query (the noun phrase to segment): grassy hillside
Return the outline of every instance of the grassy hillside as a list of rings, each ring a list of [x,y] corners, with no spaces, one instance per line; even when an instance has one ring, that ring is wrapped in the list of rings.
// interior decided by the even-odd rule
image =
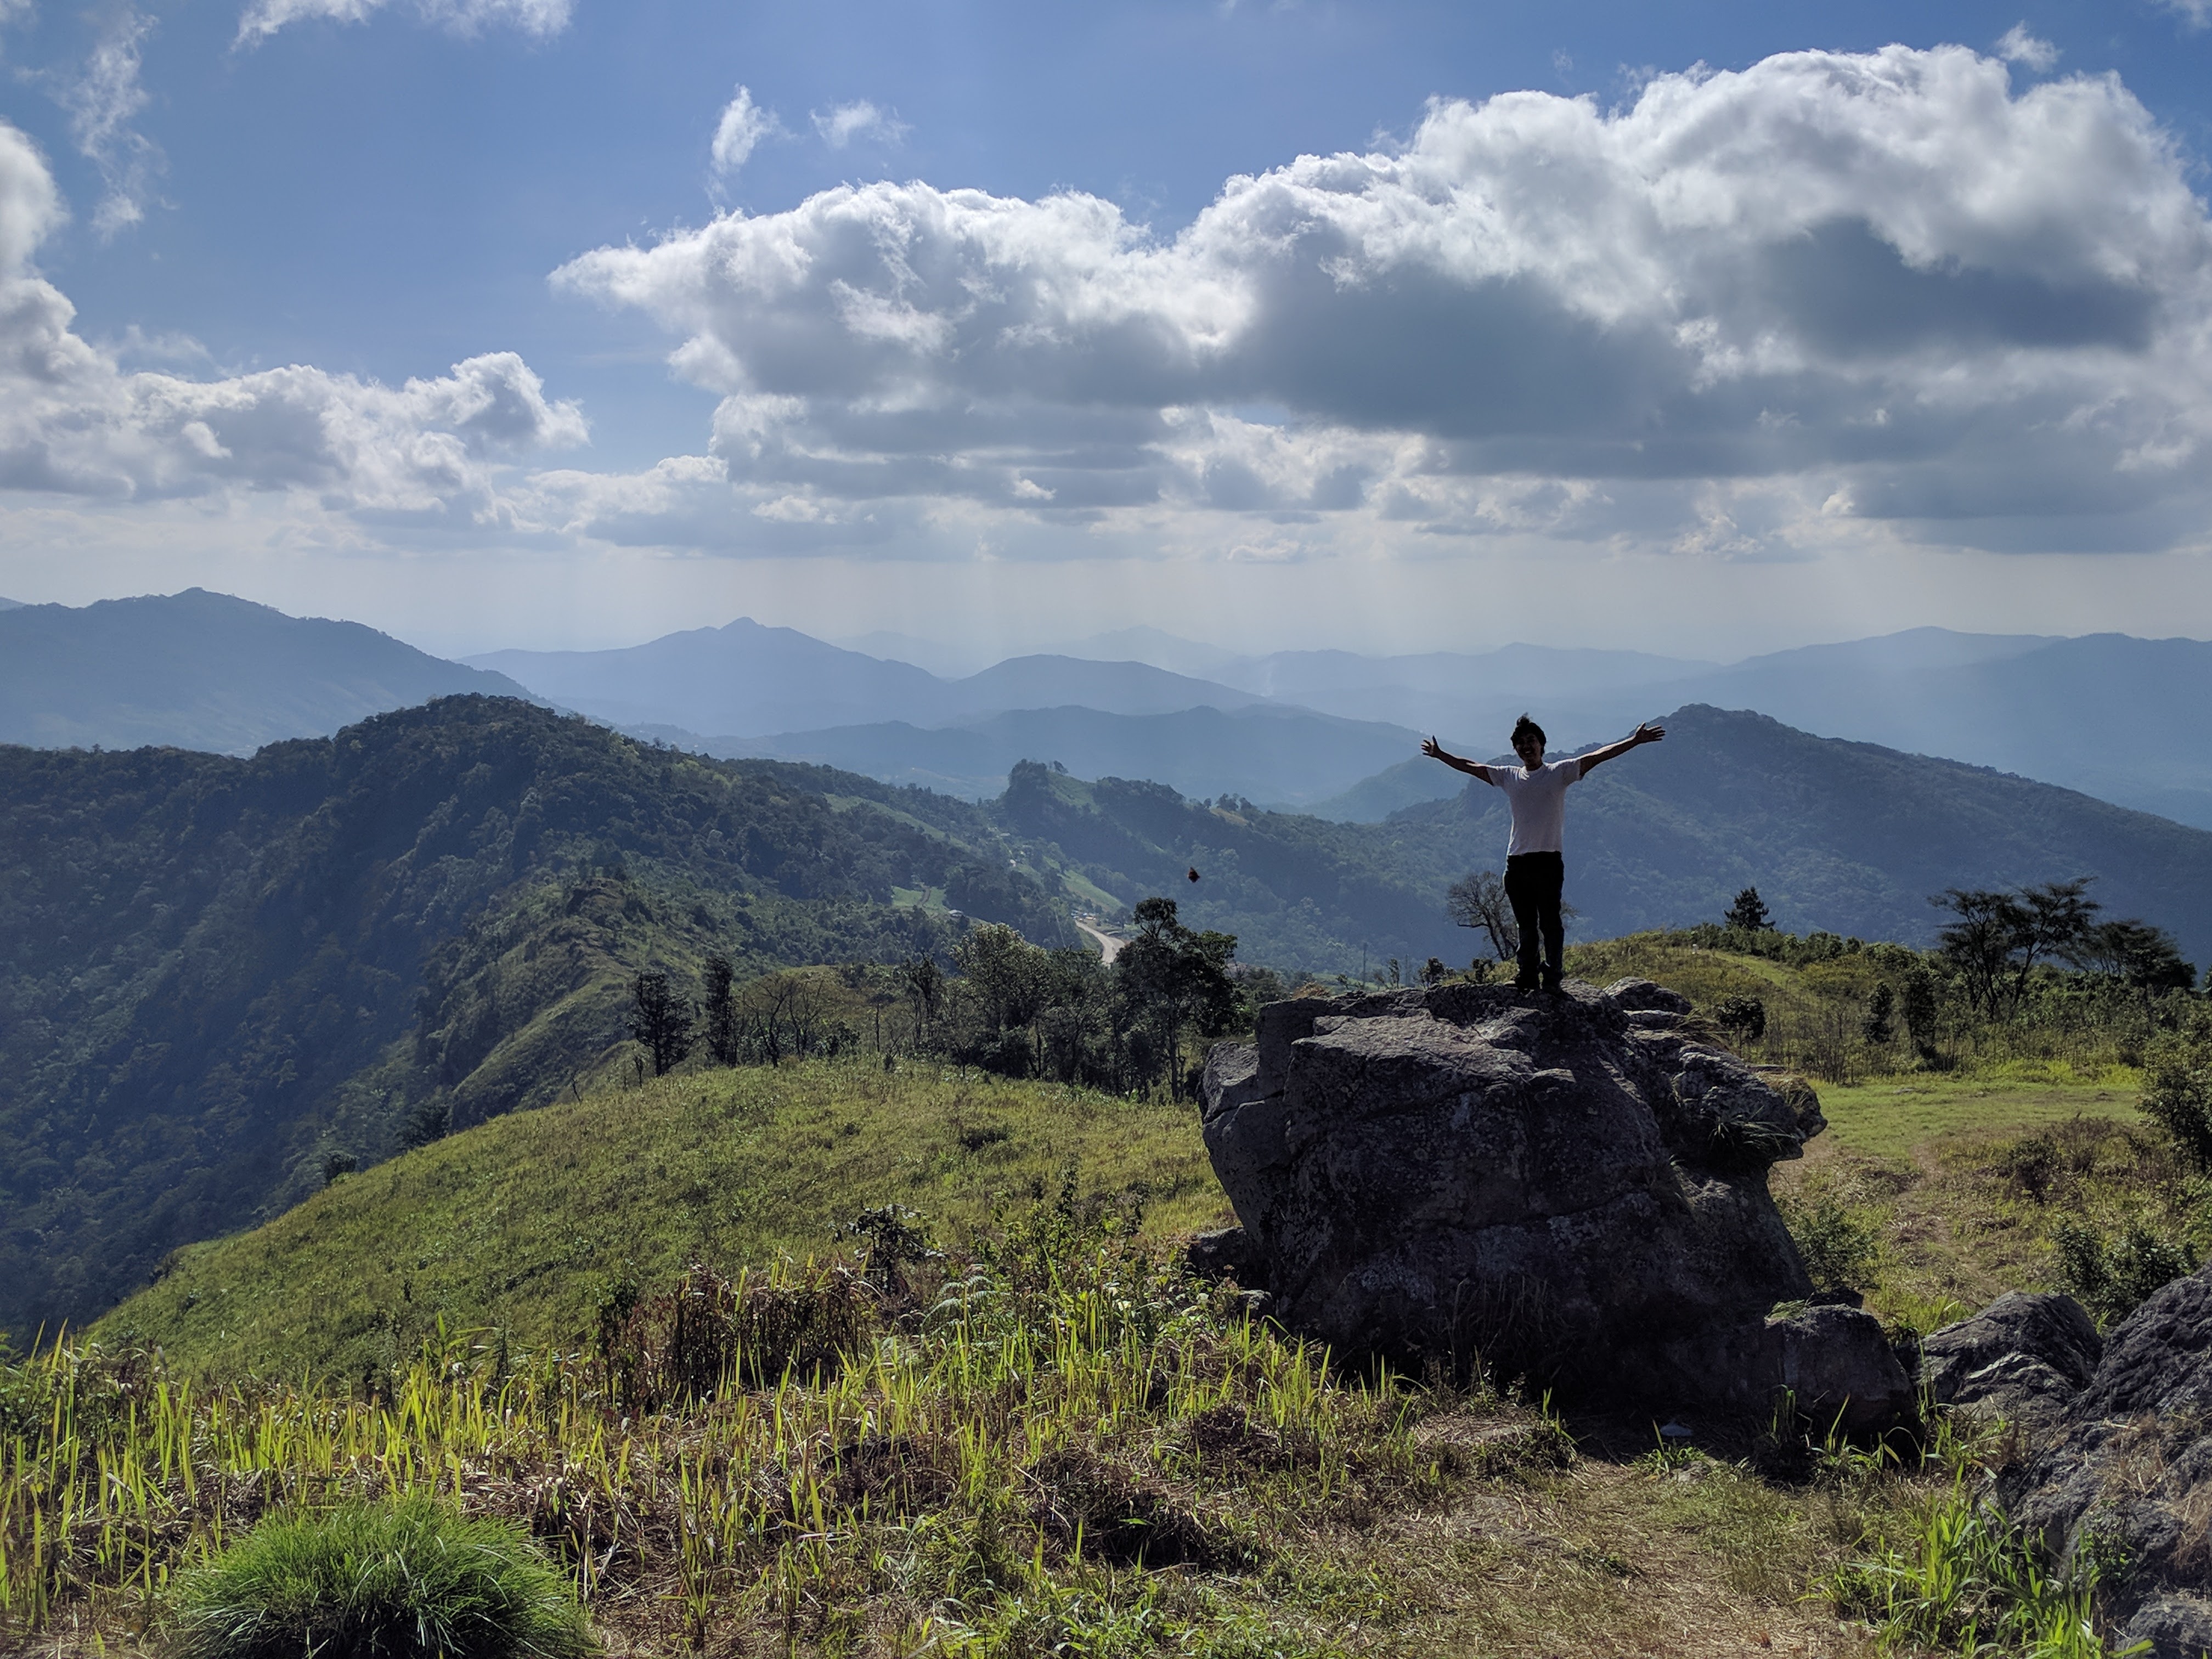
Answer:
[[[1207,1166],[1193,1109],[1122,1101],[1084,1091],[908,1066],[888,1076],[874,1063],[816,1062],[781,1067],[692,1072],[496,1120],[337,1182],[261,1229],[179,1251],[156,1284],[101,1320],[92,1336],[113,1346],[149,1340],[194,1375],[356,1375],[411,1356],[442,1317],[449,1330],[496,1328],[530,1350],[586,1346],[597,1299],[615,1282],[665,1285],[696,1261],[724,1270],[831,1249],[835,1227],[875,1205],[909,1206],[947,1240],[986,1221],[994,1205],[1036,1199],[1075,1167],[1085,1190],[1141,1202],[1151,1226],[1184,1231],[1226,1218],[1227,1206]]]
[[[1560,1420],[1526,1402],[1408,1377],[1376,1388],[1161,1265],[1157,1249],[1055,1200],[1062,1163],[1082,1158],[1091,1192],[1146,1193],[1162,1231],[1218,1212],[1190,1114],[1046,1087],[820,1063],[693,1073],[490,1123],[334,1187],[258,1232],[185,1251],[166,1279],[91,1333],[103,1345],[0,1367],[0,1410],[15,1434],[0,1489],[0,1642],[72,1654],[135,1650],[179,1562],[250,1525],[272,1491],[304,1512],[361,1492],[424,1491],[531,1529],[572,1578],[612,1650],[856,1656],[1077,1654],[1291,1659],[1481,1652],[1553,1659],[1663,1654],[1978,1652],[1922,1589],[2008,1619],[2002,1651],[2104,1655],[2092,1583],[2021,1589],[2018,1546],[1978,1526],[1974,1495],[2009,1443],[1951,1433],[1870,1455],[1762,1414],[1698,1416],[1689,1443],[1655,1447],[1650,1421]],[[1784,1207],[1817,1267],[1843,1267],[1887,1319],[1922,1329],[2004,1289],[2052,1282],[2049,1231],[2180,1190],[2167,1149],[2130,1119],[2131,1078],[2084,1056],[2033,1079],[1985,1069],[1895,1075],[1828,1091],[1832,1132],[1776,1175]],[[726,1268],[824,1240],[835,1218],[886,1199],[932,1208],[957,1250],[880,1297],[833,1271],[678,1277],[700,1256]],[[1807,967],[1709,951],[1703,994],[1747,981],[1817,1005]],[[1680,940],[1620,941],[1609,966],[1659,962]]]
[[[588,1091],[634,1064],[624,1000],[638,971],[665,969],[679,995],[696,995],[709,954],[728,955],[744,976],[785,965],[951,957],[964,918],[1009,922],[1040,945],[1075,945],[1065,913],[1173,894],[1188,926],[1236,934],[1241,959],[1294,976],[1468,959],[1476,940],[1441,911],[1450,881],[1500,860],[1504,824],[1491,790],[1406,810],[1382,825],[1332,823],[1112,777],[1089,783],[1026,762],[985,807],[788,762],[720,762],[652,746],[519,702],[457,697],[240,759],[154,749],[109,754],[0,748],[0,1194],[15,1223],[0,1237],[0,1329],[94,1316],[140,1284],[170,1249],[273,1216],[315,1189],[327,1156],[385,1157],[412,1123],[467,1124]],[[2136,915],[2212,946],[2212,836],[2020,780],[1804,736],[1755,716],[1684,710],[1668,743],[1614,763],[1578,788],[1570,828],[1570,889],[1585,934],[1716,917],[1739,885],[1758,884],[1784,922],[1869,936],[1924,937],[1940,888],[2095,874],[2107,915]],[[1834,1018],[1863,966],[1841,963],[1818,1006]]]
[[[872,1051],[838,1059],[728,1069],[697,1054],[669,1076],[634,1086],[616,1079],[540,1109],[504,1115],[337,1182],[258,1230],[178,1250],[155,1285],[102,1319],[93,1334],[109,1344],[149,1340],[197,1374],[356,1374],[404,1358],[434,1328],[495,1330],[530,1350],[582,1346],[599,1299],[617,1282],[665,1283],[696,1260],[722,1270],[830,1249],[839,1224],[885,1203],[910,1206],[948,1243],[977,1228],[997,1205],[1045,1192],[1073,1165],[1087,1193],[1139,1201],[1150,1229],[1174,1233],[1229,1218],[1190,1104],[1133,1100],[908,1059],[887,1073]],[[1804,1163],[1777,1168],[1785,1201],[1844,1206],[1879,1247],[1859,1283],[1887,1316],[1917,1323],[1929,1308],[2060,1281],[2052,1230],[2069,1217],[2120,1231],[2134,1214],[2081,1188],[2071,1209],[2030,1202],[1988,1172],[2037,1135],[2087,1136],[2110,1161],[2148,1132],[2136,1111],[2142,1004],[2122,997],[2102,1020],[2014,1024],[2002,1044],[1968,1024],[1940,1027],[1925,1059],[1903,1041],[1871,1044],[1855,1028],[1869,987],[1898,979],[1922,959],[1891,946],[1848,950],[1793,940],[1798,963],[1699,945],[1688,935],[1644,934],[1574,951],[1570,969],[1598,983],[1633,974],[1680,987],[1707,1021],[1727,998],[1757,995],[1768,1014],[1765,1032],[1736,1042],[1751,1060],[1814,1078],[1831,1125]],[[2192,1226],[2193,1200],[2172,1170],[2154,1182],[2161,1229]]]

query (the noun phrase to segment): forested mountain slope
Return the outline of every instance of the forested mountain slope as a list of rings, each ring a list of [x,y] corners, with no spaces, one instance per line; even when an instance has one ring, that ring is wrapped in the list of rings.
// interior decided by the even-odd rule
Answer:
[[[2212,959],[2212,834],[2032,780],[1863,744],[1812,737],[1761,715],[1692,705],[1665,718],[1668,738],[1596,769],[1567,796],[1568,897],[1583,914],[1571,937],[1592,939],[1717,918],[1738,888],[1756,884],[1782,927],[1929,945],[1942,918],[1927,900],[1948,887],[1991,887],[2087,875],[2108,915],[2139,916],[2169,929],[2196,963]],[[1414,884],[1429,888],[1469,867],[1502,868],[1510,820],[1501,794],[1476,781],[1452,799],[1407,807],[1370,830],[1380,844],[1376,860]]]
[[[164,749],[106,754],[0,748],[0,1190],[10,1220],[0,1249],[0,1329],[95,1312],[137,1284],[174,1244],[246,1225],[309,1191],[326,1138],[389,1149],[410,1115],[429,1108],[457,1125],[547,1100],[620,1064],[628,980],[641,967],[660,964],[689,979],[708,950],[726,951],[746,973],[782,963],[902,956],[941,945],[943,919],[892,903],[893,890],[953,889],[1048,943],[1071,938],[1036,883],[1009,870],[993,827],[973,806],[806,767],[682,757],[514,700],[462,697],[377,718],[331,738],[273,745],[249,761]]]
[[[959,912],[1014,925],[1040,945],[1075,943],[1065,912],[1173,896],[1189,926],[1237,934],[1240,958],[1297,975],[1475,956],[1479,942],[1443,913],[1450,882],[1504,859],[1504,800],[1481,784],[1375,824],[1334,823],[1127,780],[1081,781],[1035,761],[1016,766],[1004,797],[981,806],[790,762],[713,760],[652,746],[515,700],[455,697],[240,759],[161,750],[102,754],[0,748],[0,1329],[97,1313],[140,1283],[173,1245],[238,1229],[313,1190],[326,1150],[382,1156],[411,1121],[462,1126],[584,1091],[630,1063],[626,999],[639,969],[665,968],[679,994],[696,994],[708,953],[728,953],[744,976],[781,965],[933,955],[948,966]],[[1739,888],[1757,885],[1784,927],[1925,944],[1941,919],[1926,899],[1944,889],[2091,876],[2106,911],[2168,927],[2198,963],[2212,955],[2212,836],[2029,781],[1794,732],[1763,717],[1691,707],[1671,717],[1669,738],[1598,770],[1568,798],[1569,890],[1578,939],[1717,918]]]

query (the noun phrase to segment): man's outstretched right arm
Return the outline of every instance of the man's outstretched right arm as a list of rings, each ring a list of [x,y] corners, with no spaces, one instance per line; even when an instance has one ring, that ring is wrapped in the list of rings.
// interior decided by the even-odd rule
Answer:
[[[1487,766],[1468,761],[1443,750],[1432,735],[1422,744],[1422,754],[1443,762],[1450,767],[1488,783],[1492,781]]]

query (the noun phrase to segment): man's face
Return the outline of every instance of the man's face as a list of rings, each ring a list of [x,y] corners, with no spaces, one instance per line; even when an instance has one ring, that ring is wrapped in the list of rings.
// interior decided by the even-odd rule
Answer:
[[[1544,744],[1533,734],[1524,734],[1513,740],[1513,746],[1526,769],[1533,769],[1541,765],[1544,751]]]

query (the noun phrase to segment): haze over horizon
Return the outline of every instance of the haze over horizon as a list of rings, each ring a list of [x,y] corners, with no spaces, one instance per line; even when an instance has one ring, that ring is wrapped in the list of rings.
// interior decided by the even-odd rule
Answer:
[[[1243,653],[1587,645],[1719,661],[1927,625],[1980,633],[2212,637],[2212,218],[2200,190],[2212,136],[2212,14],[2202,0],[2041,6],[1632,7],[1610,0],[1508,14],[1416,1],[1378,7],[1134,4],[1075,15],[994,3],[736,12],[681,0],[615,9],[591,0],[131,0],[91,11],[0,4],[0,593],[61,604],[202,586],[302,614],[361,620],[439,655],[623,646],[744,615],[830,640],[897,632],[995,659],[1141,624]]]

